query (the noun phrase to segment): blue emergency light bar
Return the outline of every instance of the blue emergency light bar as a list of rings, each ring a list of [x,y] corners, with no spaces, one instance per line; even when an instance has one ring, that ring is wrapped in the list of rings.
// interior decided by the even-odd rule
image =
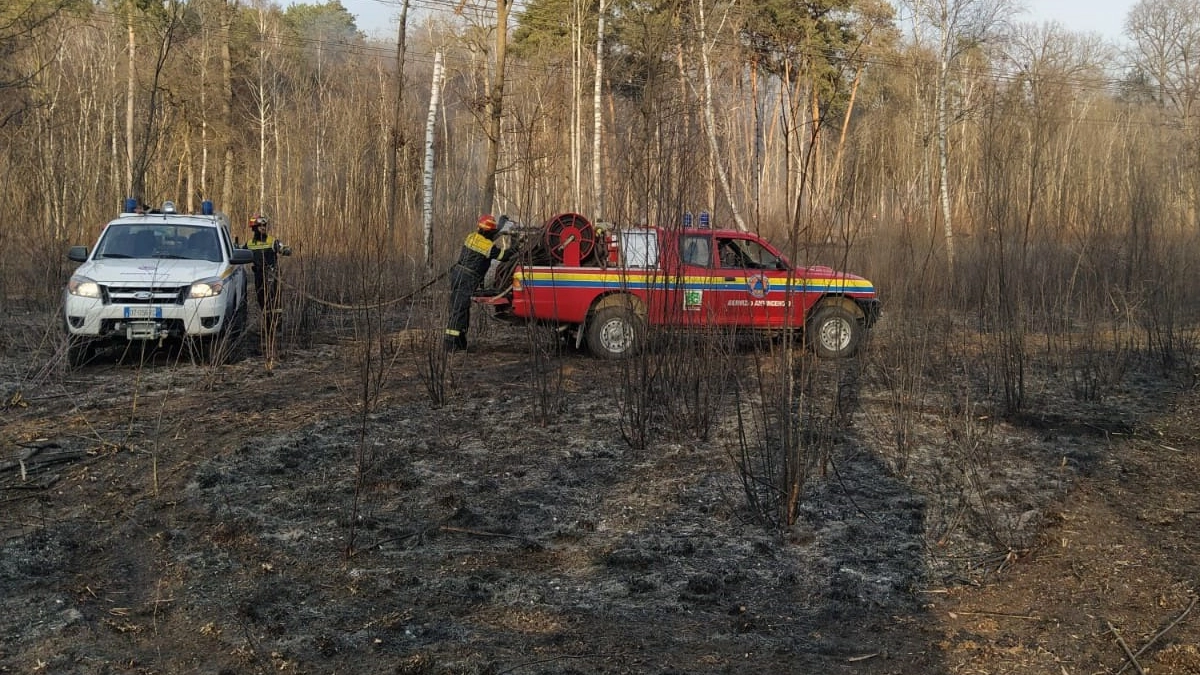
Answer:
[[[201,215],[214,215],[214,208],[212,200],[203,200],[201,203]]]
[[[690,229],[693,225],[693,214],[689,211],[684,213],[683,218],[683,226]]]
[[[130,197],[124,199],[123,204],[123,213],[135,213],[137,209],[137,199]]]
[[[710,216],[709,212],[705,210],[700,213],[699,220],[699,225],[701,229],[708,229],[710,226]]]

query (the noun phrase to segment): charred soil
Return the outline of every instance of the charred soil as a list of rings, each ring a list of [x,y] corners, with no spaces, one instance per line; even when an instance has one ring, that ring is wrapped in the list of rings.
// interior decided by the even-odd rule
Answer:
[[[367,368],[362,345],[353,341],[286,347],[271,369],[254,351],[223,367],[196,365],[169,352],[135,363],[111,357],[65,374],[32,376],[30,355],[7,350],[0,416],[0,673],[125,673],[864,673],[1200,673],[1200,610],[1193,610],[1200,559],[1200,480],[1195,469],[1200,421],[1193,375],[1139,358],[1108,395],[1084,402],[1047,374],[1023,414],[1005,417],[978,405],[969,379],[901,397],[882,364],[890,345],[884,329],[859,359],[829,367],[843,384],[832,395],[846,399],[838,432],[804,487],[795,527],[770,527],[753,514],[735,461],[742,446],[729,404],[705,435],[659,434],[643,449],[628,443],[628,367],[568,351],[544,361],[515,327],[488,327],[467,353],[450,355],[441,386],[428,375],[436,359],[424,338],[395,333],[387,359]],[[762,354],[737,352],[749,373]]]

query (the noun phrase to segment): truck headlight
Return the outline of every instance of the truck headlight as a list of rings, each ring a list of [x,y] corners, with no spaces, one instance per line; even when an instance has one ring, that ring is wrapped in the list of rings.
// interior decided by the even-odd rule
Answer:
[[[208,278],[193,283],[190,288],[188,297],[192,299],[196,299],[212,297],[219,295],[223,290],[225,284],[224,280],[217,278]]]
[[[72,295],[91,298],[101,298],[100,285],[89,278],[78,275],[73,275],[69,280],[67,287],[68,292]]]

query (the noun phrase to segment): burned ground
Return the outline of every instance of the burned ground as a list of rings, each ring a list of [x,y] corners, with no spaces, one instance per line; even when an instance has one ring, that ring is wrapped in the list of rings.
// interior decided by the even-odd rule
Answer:
[[[523,332],[490,325],[469,353],[451,356],[443,400],[434,406],[421,340],[397,346],[386,365],[364,372],[360,345],[350,341],[289,347],[271,370],[255,352],[215,368],[160,354],[142,364],[110,359],[56,376],[10,348],[4,370],[0,470],[0,673],[1009,673],[1200,672],[1200,617],[1192,615],[1198,562],[1197,398],[1192,373],[1139,358],[1108,395],[1082,402],[1046,371],[1026,412],[1006,418],[976,401],[970,378],[948,378],[915,401],[899,397],[882,364],[891,344],[885,326],[861,358],[824,368],[854,373],[841,425],[806,485],[795,527],[770,527],[754,516],[734,462],[741,442],[728,404],[706,438],[662,434],[642,449],[628,443],[622,409],[626,367],[567,352],[536,363]],[[762,356],[740,351],[731,358],[750,362]]]

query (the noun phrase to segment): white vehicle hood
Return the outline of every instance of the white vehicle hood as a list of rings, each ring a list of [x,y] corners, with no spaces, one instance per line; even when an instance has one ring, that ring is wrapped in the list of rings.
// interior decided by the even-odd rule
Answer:
[[[81,265],[75,273],[105,285],[185,285],[205,278],[222,276],[227,266],[222,262],[212,262],[200,260],[170,259],[105,259],[91,261]]]

